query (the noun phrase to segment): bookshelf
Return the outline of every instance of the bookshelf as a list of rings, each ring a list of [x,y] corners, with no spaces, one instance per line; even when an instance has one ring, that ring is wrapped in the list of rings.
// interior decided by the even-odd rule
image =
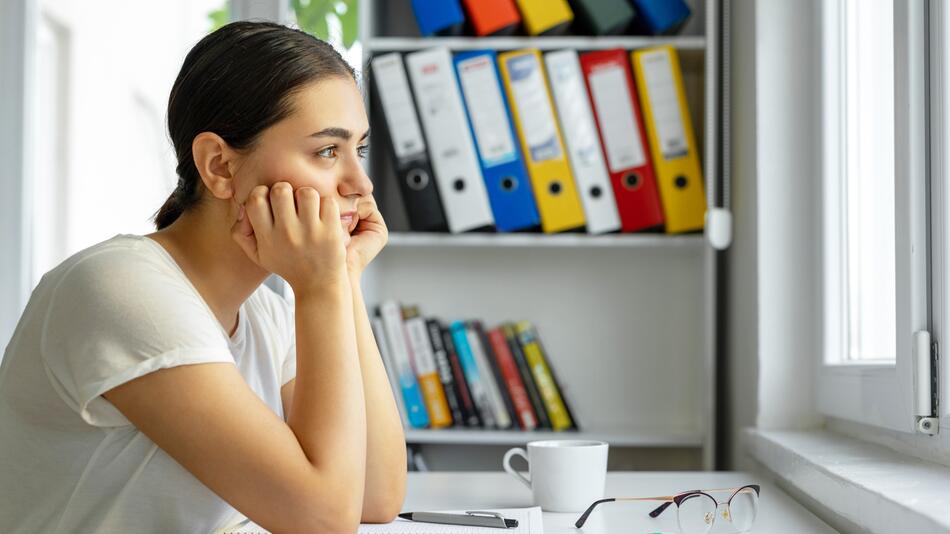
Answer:
[[[534,322],[581,430],[568,432],[464,429],[406,429],[407,442],[430,460],[430,469],[498,469],[504,448],[539,439],[595,439],[611,443],[611,464],[651,468],[713,469],[715,453],[715,340],[716,254],[701,235],[625,234],[598,235],[513,233],[509,234],[474,233],[458,235],[410,232],[390,163],[392,155],[384,132],[373,145],[368,164],[378,202],[391,232],[389,244],[364,275],[364,291],[371,308],[387,299],[419,305],[423,314],[444,320],[478,318],[489,328],[504,321],[526,319]],[[717,166],[718,126],[717,90],[716,0],[690,0],[693,16],[679,35],[658,37],[630,36],[486,37],[419,37],[409,0],[361,0],[359,18],[365,73],[372,55],[395,51],[407,52],[441,45],[455,51],[478,49],[512,50],[521,48],[594,50],[613,48],[633,49],[670,43],[678,49],[692,118],[708,184]],[[370,97],[370,77],[363,80],[370,123],[374,129],[385,129],[384,119]]]

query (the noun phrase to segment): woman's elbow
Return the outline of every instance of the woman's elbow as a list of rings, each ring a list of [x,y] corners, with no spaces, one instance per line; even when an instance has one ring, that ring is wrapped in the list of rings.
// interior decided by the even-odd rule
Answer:
[[[391,488],[382,494],[376,496],[364,504],[361,521],[365,523],[388,523],[394,520],[400,512],[402,508],[405,496],[405,484]]]

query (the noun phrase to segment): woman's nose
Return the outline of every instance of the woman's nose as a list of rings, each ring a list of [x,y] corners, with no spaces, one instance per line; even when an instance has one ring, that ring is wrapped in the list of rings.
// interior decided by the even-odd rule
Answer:
[[[374,187],[372,182],[359,161],[354,161],[346,171],[346,174],[340,185],[340,191],[343,196],[357,195],[362,196],[368,196],[373,193]]]

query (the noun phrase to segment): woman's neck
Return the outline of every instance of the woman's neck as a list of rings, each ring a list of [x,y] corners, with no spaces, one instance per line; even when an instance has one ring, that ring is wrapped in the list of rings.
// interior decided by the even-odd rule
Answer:
[[[208,202],[200,207],[183,214],[171,225],[147,236],[158,242],[174,259],[197,290],[228,334],[232,336],[237,325],[239,309],[242,304],[266,278],[269,273],[251,261],[230,236],[232,221],[225,202]]]

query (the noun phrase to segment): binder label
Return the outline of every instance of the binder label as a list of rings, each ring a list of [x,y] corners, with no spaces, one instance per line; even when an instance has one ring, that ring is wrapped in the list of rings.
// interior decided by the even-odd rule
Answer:
[[[647,89],[646,93],[651,107],[660,147],[660,151],[666,160],[684,157],[688,154],[689,148],[683,127],[684,123],[678,99],[678,91],[673,76],[669,54],[664,50],[654,52],[649,52],[641,55],[641,62]]]
[[[536,162],[561,159],[561,150],[556,128],[555,119],[548,99],[547,92],[539,63],[534,55],[520,55],[507,59],[511,85],[522,126],[522,133],[529,148],[531,159]]]
[[[590,111],[587,107],[588,100],[576,64],[576,56],[552,54],[548,55],[548,65],[558,109],[561,114],[562,129],[571,149],[572,157],[577,158],[577,165],[586,167],[598,164],[603,165],[599,157],[600,149],[596,142],[597,135],[594,124],[590,118]],[[573,59],[574,63],[569,62]]]
[[[591,73],[588,77],[595,108],[598,118],[611,172],[618,172],[629,167],[640,167],[646,163],[645,149],[636,122],[634,110],[632,106],[632,96],[628,90],[628,80],[624,68],[619,65],[606,65]]]
[[[399,54],[389,54],[373,59],[373,71],[376,78],[375,83],[382,89],[378,91],[383,106],[386,122],[393,144],[397,159],[402,160],[409,158],[425,151],[426,147],[415,112],[415,108],[405,72],[403,68],[402,59]]]
[[[459,77],[468,108],[480,155],[486,167],[490,167],[509,162],[517,158],[508,118],[493,60],[489,55],[482,55],[458,62]]]

